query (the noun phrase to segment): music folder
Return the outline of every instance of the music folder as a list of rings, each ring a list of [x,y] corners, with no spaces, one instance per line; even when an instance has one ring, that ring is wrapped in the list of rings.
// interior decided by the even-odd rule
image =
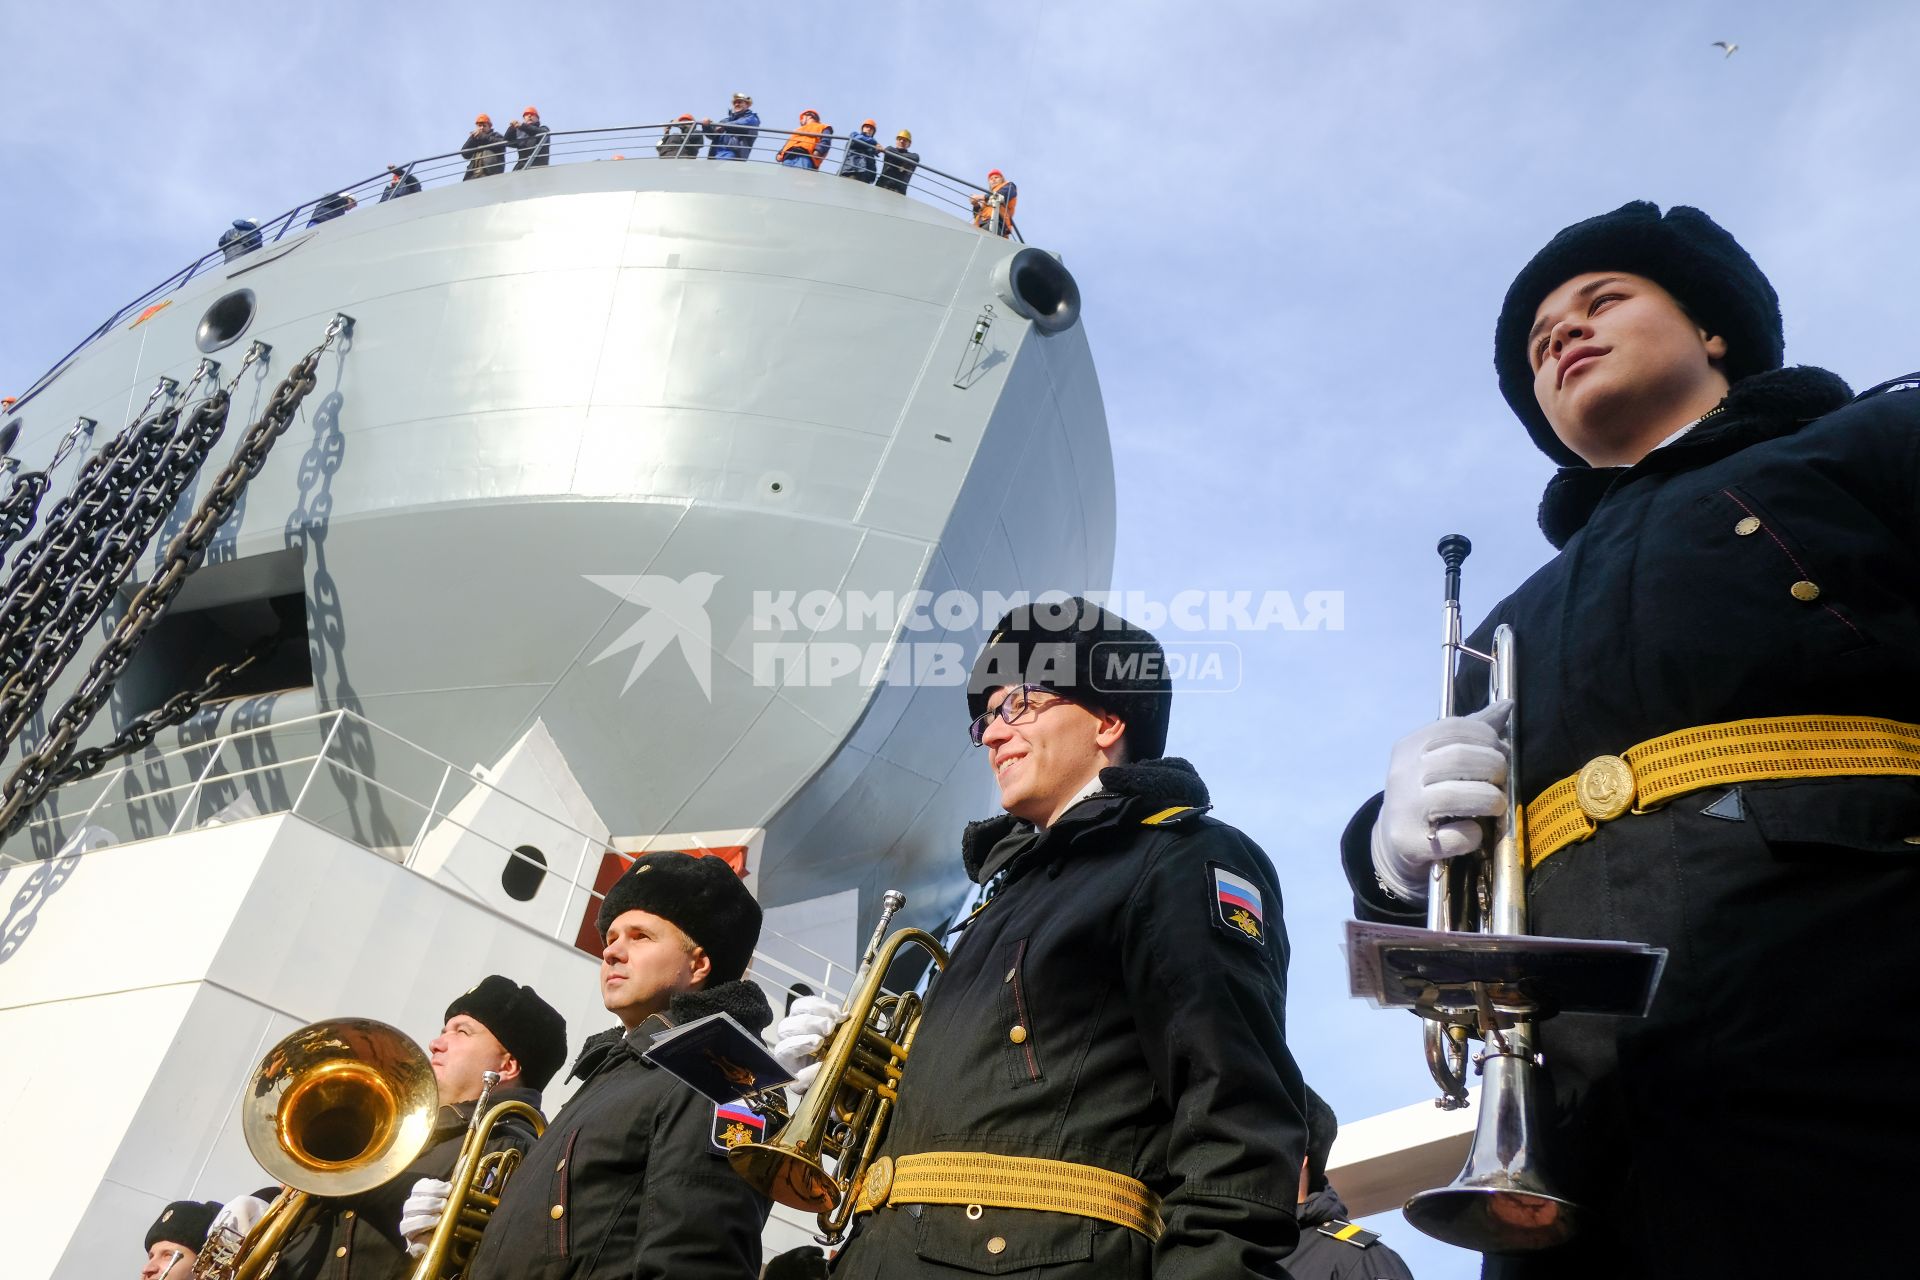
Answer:
[[[1345,929],[1351,994],[1383,1007],[1408,1008],[1425,1015],[1460,1021],[1479,1009],[1490,1009],[1501,1023],[1562,1013],[1593,1013],[1633,1017],[1646,1016],[1665,964],[1667,950],[1636,942],[1448,931],[1348,920]]]
[[[642,1056],[716,1103],[727,1104],[791,1082],[795,1078],[785,1070],[755,1035],[727,1013],[719,1011],[656,1035]]]

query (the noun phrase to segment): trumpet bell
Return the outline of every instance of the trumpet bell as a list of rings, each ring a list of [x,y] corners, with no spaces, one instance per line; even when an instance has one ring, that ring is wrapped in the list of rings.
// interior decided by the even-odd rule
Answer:
[[[1484,1064],[1480,1114],[1465,1167],[1452,1184],[1416,1194],[1404,1205],[1404,1216],[1417,1230],[1451,1245],[1484,1253],[1524,1253],[1564,1243],[1579,1230],[1582,1212],[1578,1205],[1552,1190],[1538,1164],[1537,1135],[1532,1132],[1532,1117],[1543,1114],[1539,1096],[1541,1067],[1509,1054],[1490,1055]]]
[[[744,1143],[728,1151],[728,1161],[733,1170],[764,1196],[783,1206],[826,1215],[839,1206],[844,1194],[838,1182],[825,1169],[822,1162],[800,1151],[773,1143]]]
[[[332,1197],[357,1194],[387,1182],[409,1164],[427,1144],[438,1108],[438,1090],[427,1055],[399,1029],[373,1019],[349,1018],[314,1023],[294,1031],[271,1049],[254,1075],[242,1104],[241,1129],[255,1160],[275,1180],[313,1194]]]

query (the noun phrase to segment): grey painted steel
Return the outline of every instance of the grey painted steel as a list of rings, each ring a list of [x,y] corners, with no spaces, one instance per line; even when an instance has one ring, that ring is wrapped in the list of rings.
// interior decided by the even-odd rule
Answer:
[[[246,337],[274,344],[271,364],[235,392],[234,422],[256,416],[278,376],[341,310],[357,321],[349,351],[323,362],[319,384],[178,608],[305,590],[315,689],[230,705],[228,721],[346,706],[453,760],[493,762],[539,717],[616,838],[765,826],[758,887],[771,904],[857,887],[901,886],[928,917],[956,899],[958,829],[993,806],[985,765],[968,757],[962,689],[837,681],[824,687],[755,683],[756,643],[980,642],[991,617],[949,631],[755,631],[754,592],[1096,591],[1109,585],[1115,520],[1110,444],[1084,326],[1048,335],[1002,308],[977,378],[962,391],[949,380],[1003,262],[1021,249],[937,210],[829,176],[757,164],[579,163],[436,189],[326,224],[187,284],[160,312],[96,340],[25,408],[18,452],[28,467],[44,462],[77,415],[99,419],[95,448],[137,409],[160,374],[184,379],[200,356],[193,337],[208,306],[241,286],[257,295]],[[646,613],[590,577],[709,575],[711,701],[674,644],[624,688],[637,648],[596,660]],[[150,670],[89,741],[150,706],[166,677]],[[54,501],[79,465],[75,457],[55,477]]]

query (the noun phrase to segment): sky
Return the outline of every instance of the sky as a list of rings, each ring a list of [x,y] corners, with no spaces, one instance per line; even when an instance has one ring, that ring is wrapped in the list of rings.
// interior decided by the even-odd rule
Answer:
[[[1920,265],[1908,249],[1920,175],[1910,160],[1911,50],[1920,39],[1920,5],[1877,3],[1430,0],[1087,3],[1077,0],[718,5],[331,3],[271,6],[2,1],[11,123],[0,203],[0,391],[17,392],[121,304],[208,249],[232,217],[269,214],[379,171],[387,161],[455,150],[479,109],[504,122],[530,102],[559,130],[722,114],[730,91],[746,88],[769,124],[815,106],[844,133],[871,114],[887,136],[905,124],[927,163],[967,176],[1000,166],[1019,183],[1026,239],[1060,253],[1078,280],[1112,434],[1120,519],[1113,586],[1165,600],[1179,590],[1342,592],[1342,628],[1239,635],[1245,678],[1233,693],[1189,695],[1176,704],[1169,752],[1191,758],[1211,786],[1218,816],[1255,836],[1279,868],[1292,944],[1289,1038],[1307,1078],[1349,1121],[1429,1096],[1415,1020],[1349,1000],[1338,938],[1351,904],[1335,850],[1347,817],[1381,782],[1391,742],[1431,716],[1437,695],[1438,536],[1463,531],[1476,543],[1464,575],[1469,624],[1550,555],[1533,514],[1550,469],[1497,395],[1489,339],[1505,285],[1556,228],[1635,198],[1700,206],[1736,235],[1770,275],[1784,303],[1788,360],[1830,367],[1859,388],[1920,366],[1910,299],[1920,295]],[[1370,1221],[1425,1279],[1476,1275],[1475,1259],[1430,1242],[1389,1214]]]

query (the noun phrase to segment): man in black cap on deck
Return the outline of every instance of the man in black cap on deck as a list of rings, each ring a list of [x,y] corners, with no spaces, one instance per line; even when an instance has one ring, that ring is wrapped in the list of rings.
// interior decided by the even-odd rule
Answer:
[[[1535,1027],[1557,1097],[1542,1144],[1560,1157],[1560,1190],[1589,1210],[1582,1234],[1560,1249],[1488,1262],[1497,1276],[1780,1275],[1782,1224],[1805,1219],[1821,1175],[1843,1183],[1847,1222],[1889,1222],[1910,1210],[1920,1093],[1911,1084],[1920,1038],[1911,979],[1886,962],[1920,908],[1920,395],[1888,383],[1858,398],[1831,372],[1783,365],[1783,326],[1773,286],[1735,239],[1698,209],[1636,202],[1561,230],[1512,282],[1495,330],[1495,364],[1502,393],[1537,445],[1561,465],[1540,506],[1540,527],[1559,554],[1497,607],[1468,643],[1484,652],[1497,623],[1516,631],[1520,775],[1511,778],[1497,735],[1510,707],[1432,722],[1393,747],[1385,791],[1359,810],[1342,843],[1357,910],[1369,919],[1421,923],[1429,867],[1481,845],[1480,819],[1504,811],[1508,786],[1524,801],[1530,929],[1542,935],[1633,940],[1668,948],[1669,962],[1647,1019],[1561,1014]],[[1881,1243],[1836,1223],[1819,1245],[1824,1270],[1881,1259]],[[1458,678],[1458,706],[1486,702],[1486,668],[1474,662]]]
[[[566,1059],[565,1018],[528,987],[491,974],[446,1007],[442,1031],[427,1046],[441,1104],[427,1146],[397,1176],[365,1193],[321,1201],[318,1217],[286,1240],[273,1267],[274,1280],[398,1280],[414,1270],[408,1247],[423,1248],[445,1208],[450,1177],[483,1087],[483,1072],[497,1072],[500,1078],[488,1095],[488,1106],[515,1100],[539,1108],[542,1091]],[[511,1116],[493,1128],[487,1150],[527,1150],[535,1140],[530,1124]],[[268,1192],[227,1206],[240,1224],[257,1220]]]
[[[761,910],[731,867],[720,858],[658,851],[640,856],[607,893],[597,917],[605,944],[600,971],[602,1000],[621,1025],[588,1038],[569,1076],[583,1081],[512,1180],[468,1270],[470,1280],[593,1278],[648,1280],[753,1280],[760,1268],[760,1234],[771,1206],[731,1171],[714,1136],[714,1106],[675,1077],[639,1057],[663,1030],[717,1012],[729,1013],[757,1035],[773,1018],[760,987],[743,979],[760,932]]]
[[[145,1234],[146,1254],[138,1280],[183,1280],[190,1275],[213,1222],[222,1207],[218,1202],[176,1201],[166,1206]]]
[[[1284,1039],[1287,942],[1278,888],[1268,857],[1241,832],[1207,815],[1208,791],[1190,764],[1163,755],[1172,696],[1161,647],[1150,634],[1082,599],[1017,608],[998,625],[975,666],[969,690],[972,741],[985,749],[1005,813],[970,825],[961,840],[966,870],[986,897],[964,926],[948,967],[935,977],[881,1153],[857,1197],[862,1220],[834,1270],[836,1280],[906,1280],[968,1272],[1212,1280],[1274,1276],[1298,1237],[1291,1183],[1276,1184],[1272,1170],[1298,1168],[1304,1155],[1300,1078]],[[804,997],[782,1023],[776,1054],[809,1085],[833,1006]]]

